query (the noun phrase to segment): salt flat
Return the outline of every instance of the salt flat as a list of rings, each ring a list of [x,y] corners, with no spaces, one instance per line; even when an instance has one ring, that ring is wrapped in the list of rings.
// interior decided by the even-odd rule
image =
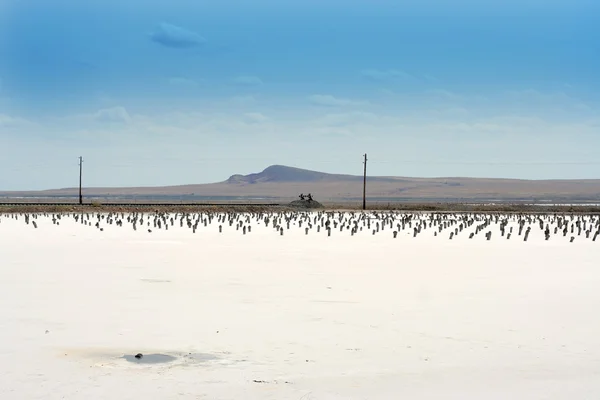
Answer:
[[[593,241],[599,217],[579,218],[587,224],[580,234],[569,216],[565,235],[555,217],[543,217],[551,233],[549,240],[533,215],[518,235],[519,221],[506,217],[506,234],[513,228],[511,239],[500,234],[501,221],[492,220],[470,239],[468,235],[486,220],[485,215],[449,240],[459,221],[438,230],[425,214],[406,219],[404,229],[399,229],[401,215],[382,224],[382,216],[371,215],[371,227],[363,226],[367,219],[341,214],[342,219],[354,218],[358,230],[332,228],[330,237],[323,225],[317,233],[314,214],[305,214],[301,228],[298,219],[278,222],[277,216],[270,216],[269,226],[250,215],[238,215],[234,223],[213,219],[204,226],[205,215],[189,217],[198,222],[195,233],[179,215],[163,216],[161,227],[154,227],[154,215],[136,215],[136,231],[124,216],[102,217],[90,213],[87,225],[69,215],[53,222],[53,215],[32,217],[0,215],[0,397],[4,399],[555,399],[597,399],[600,395],[600,327],[595,310],[600,301],[600,239]],[[527,227],[532,228],[527,241],[523,237]],[[414,238],[414,227],[425,226]],[[332,225],[341,215],[329,215]],[[253,229],[244,234],[240,223]],[[146,356],[139,360],[132,357],[139,352]],[[376,232],[376,222],[386,227]]]

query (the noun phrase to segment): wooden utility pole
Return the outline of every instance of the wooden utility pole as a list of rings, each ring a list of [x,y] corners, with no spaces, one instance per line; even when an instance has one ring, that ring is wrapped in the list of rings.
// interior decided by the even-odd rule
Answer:
[[[366,175],[367,159],[367,155],[365,152],[364,157],[364,166],[363,193],[363,202],[362,209],[365,210],[366,210]]]
[[[82,166],[83,160],[81,156],[79,158],[79,203],[81,206],[82,202]]]

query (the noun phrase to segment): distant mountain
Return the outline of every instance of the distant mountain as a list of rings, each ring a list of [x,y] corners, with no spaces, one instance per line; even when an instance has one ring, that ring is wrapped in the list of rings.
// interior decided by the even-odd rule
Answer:
[[[222,183],[233,184],[281,183],[304,183],[335,182],[363,182],[363,175],[333,174],[281,165],[271,165],[261,172],[244,175],[237,174],[232,176]],[[404,181],[409,181],[410,179],[399,177],[368,176],[369,182],[385,182],[396,183]]]
[[[234,174],[224,183],[233,184],[246,184],[269,183],[298,182],[356,182],[361,181],[363,177],[359,176],[335,174],[331,174],[280,165],[271,165],[261,172],[244,175]]]

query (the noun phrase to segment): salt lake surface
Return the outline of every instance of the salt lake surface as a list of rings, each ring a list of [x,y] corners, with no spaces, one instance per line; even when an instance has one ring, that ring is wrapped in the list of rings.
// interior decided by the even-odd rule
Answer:
[[[5,399],[490,399],[595,399],[600,397],[600,324],[596,315],[600,300],[600,239],[594,240],[599,217],[543,217],[529,216],[520,221],[515,217],[408,214],[329,215],[296,214],[287,228],[286,215],[235,215],[232,222],[205,215],[167,215],[154,227],[155,215],[135,215],[122,215],[77,217],[0,215],[0,398]],[[324,222],[330,219],[330,237]]]

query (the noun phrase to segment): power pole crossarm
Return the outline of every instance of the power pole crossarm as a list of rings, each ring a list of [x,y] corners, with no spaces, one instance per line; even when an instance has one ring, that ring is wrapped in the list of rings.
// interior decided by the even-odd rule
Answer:
[[[364,167],[363,186],[363,202],[362,209],[365,210],[366,210],[366,177],[367,159],[367,155],[365,152],[364,157]]]

